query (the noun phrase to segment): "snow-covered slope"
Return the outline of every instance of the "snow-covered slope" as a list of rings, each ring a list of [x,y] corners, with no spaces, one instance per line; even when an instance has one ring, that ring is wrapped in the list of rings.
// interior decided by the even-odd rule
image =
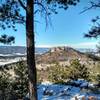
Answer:
[[[92,89],[94,88],[94,84],[92,84],[92,87],[91,87],[91,83],[88,82],[84,80],[76,80],[78,81],[73,81],[74,83],[79,84],[81,85],[76,87],[75,86],[69,85],[54,84],[47,81],[44,82],[39,85],[38,86],[38,91],[37,89],[38,95],[38,100],[77,100],[77,99],[79,100],[88,100],[89,97],[93,97],[97,99],[95,100],[100,100],[100,89],[99,87],[98,91],[93,92],[92,90],[91,92],[90,86]],[[84,87],[88,84],[89,87],[88,88]],[[28,95],[27,93],[26,98],[29,98],[29,94]],[[81,99],[84,97],[85,97],[85,99]],[[96,99],[92,99],[90,100],[94,100]],[[84,88],[79,87],[81,86]],[[76,99],[74,98],[78,98]]]
[[[82,91],[84,90],[82,90],[78,87],[76,87],[68,85],[53,85],[55,84],[49,85],[51,84],[45,85],[43,84],[39,86],[38,89],[38,100],[75,100],[75,96],[76,98],[77,96],[78,100],[82,100],[82,97],[88,98],[89,96],[93,96],[97,98],[96,100],[100,100],[100,93],[96,94],[90,91],[86,90]]]

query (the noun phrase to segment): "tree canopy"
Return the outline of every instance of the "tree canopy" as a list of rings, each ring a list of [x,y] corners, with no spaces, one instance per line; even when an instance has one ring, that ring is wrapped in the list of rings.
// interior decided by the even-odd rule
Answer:
[[[91,20],[93,24],[89,31],[85,34],[85,37],[90,38],[98,38],[100,35],[100,15],[97,16]],[[100,0],[94,0],[96,1],[91,1],[90,4],[90,6],[85,9],[80,13],[82,13],[88,10],[94,9],[97,10],[95,9],[100,9]]]
[[[15,24],[25,24],[26,19],[25,14],[24,12],[23,14],[23,8],[26,12],[26,0],[0,0],[0,28],[1,28],[5,30],[7,28],[11,28],[16,31],[17,31]],[[49,16],[52,12],[53,13],[57,14],[57,8],[67,9],[68,7],[72,5],[74,6],[80,1],[78,0],[34,0],[34,15],[37,14],[41,13],[45,15],[45,18],[48,18],[48,14]]]

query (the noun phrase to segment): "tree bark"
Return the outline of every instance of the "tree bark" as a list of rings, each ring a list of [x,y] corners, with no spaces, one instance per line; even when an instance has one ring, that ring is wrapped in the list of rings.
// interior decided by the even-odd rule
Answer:
[[[35,61],[35,44],[34,40],[35,42],[34,37],[35,39],[34,32],[34,15],[33,17],[34,6],[33,2],[35,1],[32,0],[27,0],[27,4],[26,17],[26,37],[27,45],[26,43],[27,47],[27,64],[28,68],[29,82],[29,94],[30,100],[37,100],[37,75]]]

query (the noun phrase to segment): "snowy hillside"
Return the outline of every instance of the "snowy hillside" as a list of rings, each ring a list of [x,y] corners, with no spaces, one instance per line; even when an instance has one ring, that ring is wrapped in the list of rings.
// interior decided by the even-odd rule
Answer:
[[[69,85],[40,85],[38,91],[38,96],[39,100],[75,100],[75,97],[79,98],[77,99],[79,100],[83,99],[81,98],[85,96],[87,99],[89,96],[93,96],[97,98],[97,100],[100,100],[100,94],[95,94],[91,92],[87,91],[86,93],[86,91],[82,91],[79,87],[73,87]],[[44,91],[46,88],[48,92],[48,94],[45,94]]]
[[[80,84],[80,86],[65,85],[57,84],[53,84],[47,81],[44,82],[39,85],[38,86],[38,92],[37,90],[38,94],[38,100],[77,100],[77,99],[79,100],[88,100],[89,97],[93,97],[97,99],[90,99],[93,100],[100,100],[100,89],[97,90],[99,91],[94,92],[90,90],[96,87],[95,86],[95,85],[86,81],[82,80],[78,80],[76,81],[72,81],[75,82],[77,84],[81,83]],[[29,96],[29,94],[27,94],[26,98],[30,97]],[[88,88],[85,87],[88,85]],[[83,98],[85,97],[85,99],[81,99]],[[78,98],[76,99],[74,98]]]

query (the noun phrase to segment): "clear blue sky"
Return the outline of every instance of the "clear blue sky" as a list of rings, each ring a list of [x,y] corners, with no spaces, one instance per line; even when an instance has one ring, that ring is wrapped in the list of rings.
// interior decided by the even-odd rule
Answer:
[[[62,10],[59,10],[58,14],[56,15],[53,14],[51,17],[52,26],[48,26],[46,29],[45,21],[41,18],[38,15],[36,19],[37,21],[38,19],[39,23],[35,23],[35,29],[36,35],[35,33],[36,41],[35,39],[36,46],[40,47],[44,47],[61,46],[70,46],[78,48],[95,48],[96,43],[97,44],[99,40],[93,39],[88,39],[84,38],[84,33],[88,32],[92,24],[90,20],[99,14],[99,10],[91,10],[86,12],[82,14],[78,14],[83,10],[84,7],[88,6],[88,1],[90,0],[81,0],[81,1],[76,7],[72,7],[72,6],[67,10],[66,11]],[[25,27],[21,25],[19,27],[18,25],[18,30],[19,31],[15,32],[10,29],[6,30],[7,31],[0,30],[1,33],[6,33],[12,35],[14,35],[16,38],[16,43],[13,45],[21,45],[25,46],[25,40],[26,42],[25,35]]]

